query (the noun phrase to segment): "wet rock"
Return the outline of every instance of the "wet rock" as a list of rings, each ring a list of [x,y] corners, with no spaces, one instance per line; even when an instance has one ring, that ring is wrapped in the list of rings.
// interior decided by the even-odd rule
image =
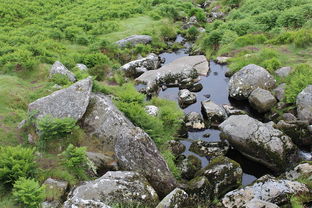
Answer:
[[[192,92],[198,92],[202,90],[203,89],[203,85],[200,83],[194,83],[192,79],[190,82],[184,84],[180,84],[179,87],[181,89],[187,89]]]
[[[208,122],[215,123],[219,123],[223,121],[227,118],[227,115],[223,107],[220,106],[216,104],[211,101],[204,101],[201,103],[202,107],[202,111],[204,116],[204,118],[208,120]]]
[[[190,155],[186,157],[186,158],[179,162],[178,166],[181,171],[181,174],[182,178],[188,180],[193,179],[197,171],[199,171],[201,168],[201,160],[195,156],[194,155]]]
[[[171,140],[167,143],[169,143],[169,147],[172,153],[177,156],[181,154],[185,151],[186,148],[184,144],[183,144],[179,141],[173,140]]]
[[[275,73],[280,77],[286,77],[294,70],[290,67],[283,67],[281,68],[276,70]]]
[[[37,118],[41,118],[47,115],[51,115],[52,117],[61,118],[69,117],[76,120],[80,120],[86,111],[89,101],[92,88],[92,78],[88,78],[77,82],[69,87],[55,92],[45,97],[39,99],[29,104],[28,109],[29,112],[36,112]]]
[[[107,171],[114,171],[118,170],[118,165],[116,159],[115,159],[111,156],[99,153],[93,152],[86,152],[88,159],[93,162],[94,166],[96,170],[97,175],[100,176],[104,175]]]
[[[296,102],[297,107],[297,111],[298,117],[300,120],[308,120],[311,124],[312,122],[312,85],[308,85],[303,91],[298,94]]]
[[[216,63],[221,64],[227,64],[228,60],[232,57],[217,57],[216,59]]]
[[[19,129],[19,130],[25,127],[27,123],[27,120],[25,119],[23,120],[18,124],[17,129]]]
[[[272,91],[274,95],[277,99],[279,101],[283,101],[285,97],[285,91],[286,85],[287,84],[283,83],[281,84],[276,88]]]
[[[252,199],[252,200],[246,203],[244,207],[245,208],[281,208],[275,204],[268,202],[258,199]]]
[[[297,118],[291,113],[284,113],[282,116],[283,120],[288,121],[295,121]]]
[[[152,116],[157,116],[159,112],[159,108],[157,106],[151,105],[147,105],[146,107],[145,105],[145,110],[147,113],[148,114]]]
[[[208,138],[212,135],[209,133],[207,133],[203,135],[203,137]]]
[[[275,79],[270,74],[268,71],[261,67],[253,64],[251,64],[244,67],[233,75],[230,79],[229,84],[229,96],[238,100],[246,100],[249,96],[252,91],[258,87],[263,89],[270,90],[275,86]]]
[[[74,205],[83,203],[86,199],[97,203],[103,203],[109,205],[113,205],[118,203],[126,205],[129,204],[139,204],[154,207],[158,204],[158,196],[154,189],[150,186],[147,180],[141,175],[135,172],[126,172],[118,171],[112,172],[110,171],[101,177],[93,181],[89,181],[75,188],[70,194],[67,200],[64,204],[64,208],[72,208]]]
[[[287,172],[286,171],[285,177],[289,180],[296,180],[300,178],[306,178],[310,180],[312,180],[312,164],[307,162],[305,163],[304,163],[297,165],[294,169]]]
[[[145,176],[150,183],[161,196],[164,196],[171,192],[176,186],[176,182],[165,161],[157,149],[156,145],[148,135],[141,129],[133,125],[113,104],[109,97],[99,93],[91,95],[90,104],[87,112],[82,123],[84,128],[87,133],[95,137],[100,141],[104,148],[114,152],[117,158],[119,167],[122,170],[136,171]]]
[[[179,97],[178,100],[181,107],[184,108],[196,102],[196,94],[189,91],[190,90],[184,89],[182,90],[180,90],[178,96]]]
[[[88,67],[86,65],[82,64],[78,63],[80,64],[76,64],[76,67],[81,71],[88,71]]]
[[[263,123],[246,115],[235,115],[230,117],[222,123],[219,127],[222,133],[221,136],[229,141],[230,144],[244,155],[253,160],[263,164],[273,170],[278,172],[287,168],[296,159],[297,149],[289,137],[279,130],[273,128],[273,122],[269,123]]]
[[[119,69],[123,71],[124,71],[126,76],[131,77],[137,77],[149,70],[154,70],[160,67],[161,62],[160,57],[153,53],[152,53],[147,56],[147,57],[132,61],[124,65]]]
[[[179,58],[172,62],[163,66],[156,70],[151,70],[144,73],[136,79],[136,82],[146,84],[147,86],[146,92],[153,92],[157,91],[158,87],[162,85],[166,85],[169,83],[176,83],[174,82],[180,83],[184,79],[190,78],[195,79],[198,75],[207,75],[209,71],[209,64],[205,56],[200,55],[196,56],[188,56]]]
[[[298,182],[291,181],[287,180],[268,179],[264,181],[256,181],[253,185],[244,187],[245,188],[235,190],[230,192],[226,194],[222,200],[223,206],[227,208],[240,207],[245,207],[246,204],[252,200],[257,199],[267,202],[272,203],[279,205],[282,205],[288,202],[290,198],[289,196],[297,194],[305,194],[309,193],[309,189],[305,185]]]
[[[200,130],[205,129],[205,125],[203,120],[200,114],[196,112],[190,112],[192,113],[188,113],[185,118],[185,124],[189,131],[190,130]]]
[[[204,204],[206,205],[210,203],[209,202],[212,196],[213,192],[213,187],[205,176],[201,176],[193,179],[189,182],[188,183],[185,189],[189,196],[188,200],[188,204],[190,207],[195,205],[198,206]]]
[[[132,46],[134,46],[138,44],[148,44],[152,42],[152,37],[147,35],[133,35],[131,36],[130,36],[124,39],[117,41],[116,44],[121,47],[125,47],[129,45]]]
[[[262,113],[270,111],[271,109],[277,102],[275,98],[270,92],[270,91],[259,88],[258,88],[254,90],[253,90],[248,99],[252,107],[260,113]]]
[[[50,70],[50,74],[49,77],[51,78],[54,76],[52,75],[60,74],[65,75],[71,82],[75,82],[76,80],[75,75],[66,68],[61,62],[57,61],[52,65],[52,66]]]
[[[176,188],[169,194],[158,204],[156,208],[184,208],[186,203],[187,203],[188,195],[185,191],[179,188]]]
[[[46,198],[42,205],[45,208],[55,208],[59,207],[62,203],[66,193],[69,186],[67,185],[69,185],[67,181],[62,181],[50,178],[48,178],[43,184],[45,187],[46,193]]]
[[[190,151],[191,151],[197,154],[202,157],[208,157],[212,158],[226,154],[229,148],[229,144],[228,143],[224,141],[218,142],[212,142],[197,140],[198,141],[193,141],[190,147]]]
[[[240,186],[242,181],[242,176],[243,172],[239,164],[236,162],[226,157],[222,156],[212,159],[211,162],[206,167],[199,171],[196,175],[199,176],[205,176],[213,187],[214,196],[218,198],[222,196],[226,193]]]
[[[222,106],[224,109],[227,115],[227,116],[236,115],[242,115],[246,114],[246,112],[242,110],[236,108],[230,105],[226,104],[222,105]]]

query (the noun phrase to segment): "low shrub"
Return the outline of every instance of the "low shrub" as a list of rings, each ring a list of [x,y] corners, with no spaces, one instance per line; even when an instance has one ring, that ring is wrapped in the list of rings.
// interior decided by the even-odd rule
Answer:
[[[103,81],[110,71],[112,69],[108,66],[110,65],[97,65],[89,69],[89,73],[92,77],[93,75],[97,81]]]
[[[261,34],[248,34],[237,38],[234,43],[237,47],[242,47],[250,45],[259,44],[260,44],[264,43],[267,39],[265,35]]]
[[[312,30],[307,30],[303,29],[298,31],[297,31],[294,36],[294,42],[295,46],[301,48],[305,48],[311,46],[312,42]]]
[[[199,33],[198,29],[194,26],[190,27],[187,31],[187,33],[186,37],[191,40],[195,40]]]
[[[60,74],[54,74],[51,79],[52,82],[58,85],[65,86],[63,85],[68,85],[72,83],[68,78],[66,75]]]
[[[274,71],[281,67],[281,63],[275,56],[274,58],[263,61],[261,65],[266,69],[272,74],[274,73]]]
[[[97,65],[103,65],[110,64],[110,59],[105,55],[101,53],[97,53],[93,54],[88,54],[83,56],[82,59],[82,63],[84,63],[87,67],[91,68]]]

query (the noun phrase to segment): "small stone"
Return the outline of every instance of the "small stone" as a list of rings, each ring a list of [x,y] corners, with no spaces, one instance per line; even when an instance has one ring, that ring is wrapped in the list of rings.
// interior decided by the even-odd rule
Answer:
[[[183,144],[179,141],[173,140],[171,140],[167,143],[169,143],[169,147],[173,154],[177,156],[181,154],[185,151],[186,148],[184,144]]]
[[[155,117],[157,116],[159,112],[159,108],[157,106],[151,105],[147,105],[146,107],[145,105],[145,110],[147,113],[148,114]]]
[[[79,63],[75,65],[77,66],[76,67],[81,71],[88,71],[88,67],[86,65]]]
[[[188,195],[185,191],[179,188],[176,188],[169,194],[158,204],[156,208],[184,208],[186,203],[187,203]]]
[[[18,124],[17,129],[21,129],[26,125],[27,121],[28,120],[23,119],[25,120],[23,120]]]
[[[227,115],[223,107],[220,106],[210,101],[204,101],[200,104],[202,104],[202,109],[204,117],[204,118],[208,120],[208,122],[215,123],[219,123],[223,121],[227,118]]]
[[[189,131],[190,130],[200,130],[205,129],[205,124],[200,114],[196,112],[190,112],[192,113],[187,114],[185,118],[185,124]]]
[[[186,157],[186,158],[179,162],[178,166],[181,171],[181,177],[184,179],[188,180],[193,179],[197,171],[199,171],[201,168],[201,160],[195,156],[194,155],[190,155]]]
[[[180,90],[178,95],[179,97],[179,103],[182,108],[184,108],[196,102],[196,95],[188,90],[186,89],[182,89],[184,90]]]
[[[290,67],[283,67],[281,68],[276,70],[275,72],[278,76],[282,77],[286,77],[294,70]]]
[[[275,98],[268,90],[260,89],[262,88],[257,88],[251,93],[248,99],[251,106],[255,109],[260,113],[263,113],[271,110],[273,106],[277,103]]]
[[[297,114],[299,119],[302,120],[308,120],[311,124],[312,122],[312,107],[311,109],[312,103],[312,85],[310,85],[308,86],[298,94],[296,102],[297,108]]]
[[[199,141],[193,141],[190,147],[190,151],[191,151],[203,157],[208,157],[212,158],[226,154],[229,148],[229,144],[228,143],[224,141],[218,142],[210,142],[198,140]]]
[[[207,133],[203,135],[203,137],[208,138],[212,135],[209,133]]]
[[[189,200],[188,198],[189,203],[192,203],[189,205],[193,205],[196,204],[197,206],[201,204],[207,204],[211,198],[212,197],[212,193],[213,187],[205,176],[201,176],[193,179],[189,182],[188,183],[185,189],[185,190],[189,195]]]
[[[288,121],[294,121],[298,119],[291,113],[284,113],[282,116],[283,120]]]
[[[227,64],[227,63],[230,58],[231,57],[217,57],[216,59],[216,63],[221,64]]]
[[[236,108],[230,105],[226,104],[222,105],[222,106],[225,110],[227,115],[229,116],[234,115],[242,115],[246,114],[246,112],[242,110]]]
[[[283,101],[283,100],[285,97],[285,91],[286,85],[287,84],[283,83],[281,84],[276,88],[272,91],[274,95],[277,99],[279,101]]]
[[[53,75],[57,74],[61,74],[66,76],[71,82],[75,82],[76,80],[75,75],[66,68],[61,62],[57,61],[52,65],[52,66],[50,70],[50,74],[49,77],[52,78],[53,76]]]
[[[28,134],[28,139],[27,139],[29,144],[35,144],[33,137],[31,134]]]
[[[116,44],[121,47],[125,47],[129,45],[132,46],[134,46],[138,44],[150,44],[148,43],[152,42],[152,37],[147,35],[134,35],[130,36],[124,39],[117,41]]]

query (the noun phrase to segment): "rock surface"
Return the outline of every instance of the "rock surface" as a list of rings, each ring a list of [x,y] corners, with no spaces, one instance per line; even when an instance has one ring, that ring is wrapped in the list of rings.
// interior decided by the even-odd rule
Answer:
[[[123,170],[135,171],[140,173],[147,178],[147,179],[157,192],[162,196],[166,195],[172,191],[176,186],[176,182],[165,161],[160,154],[155,144],[149,136],[141,129],[135,126],[116,108],[108,97],[102,94],[92,94],[89,107],[83,121],[83,125],[86,132],[96,137],[106,146],[110,146],[115,153],[117,158],[119,167]]]
[[[189,180],[193,179],[197,171],[199,171],[201,168],[201,160],[195,156],[194,155],[190,155],[186,157],[186,158],[179,162],[178,167],[180,168],[181,172],[181,177],[184,179]]]
[[[60,74],[65,75],[71,82],[75,82],[76,80],[75,75],[64,66],[61,62],[57,61],[52,65],[52,66],[50,70],[50,78],[54,76],[52,75]]]
[[[41,118],[47,115],[51,115],[52,117],[61,118],[69,117],[75,119],[76,121],[80,120],[86,111],[89,101],[92,88],[92,82],[91,78],[87,78],[76,83],[65,89],[60,90],[53,93],[45,97],[39,99],[29,104],[28,109],[29,112],[36,112],[37,118]]]
[[[47,194],[45,203],[44,201],[42,205],[45,208],[56,208],[60,206],[66,193],[69,186],[68,182],[64,181],[56,180],[57,179],[48,178],[43,184],[47,193],[53,193],[52,195],[48,194]]]
[[[76,67],[81,71],[87,71],[88,69],[88,67],[86,65],[82,64],[76,64]]]
[[[149,70],[154,70],[160,67],[161,62],[160,57],[153,53],[152,53],[147,56],[147,57],[132,61],[124,65],[119,69],[123,71],[124,71],[126,76],[131,77],[137,77]]]
[[[268,202],[258,199],[252,199],[252,200],[246,203],[244,207],[247,208],[281,208],[275,204]]]
[[[229,141],[231,145],[243,154],[253,160],[261,163],[265,165],[275,171],[283,170],[288,167],[295,158],[297,153],[297,148],[292,142],[291,138],[285,135],[279,130],[273,128],[272,123],[263,123],[246,115],[235,115],[230,117],[222,123],[219,127],[221,129],[222,135],[221,136]]]
[[[303,184],[297,182],[286,180],[269,179],[265,181],[257,181],[252,186],[247,186],[242,189],[232,191],[226,194],[222,200],[223,206],[227,208],[239,207],[243,207],[252,200],[257,199],[267,202],[276,204],[281,205],[289,200],[289,196],[299,193],[302,194],[309,193],[309,189]]]
[[[312,85],[308,85],[303,91],[298,94],[296,102],[297,106],[297,110],[298,118],[301,120],[308,120],[311,124],[312,122]]]
[[[270,91],[259,88],[255,89],[255,91],[254,89],[248,98],[249,102],[253,108],[259,112],[260,113],[262,113],[270,111],[271,109],[277,102],[275,98],[270,92]]]
[[[88,159],[93,162],[94,166],[95,166],[97,175],[101,176],[105,174],[108,171],[117,171],[118,169],[117,161],[111,156],[99,153],[93,152],[86,152]]]
[[[179,58],[172,62],[163,66],[156,70],[151,70],[144,73],[135,80],[139,83],[147,84],[146,91],[151,92],[155,92],[159,86],[164,85],[171,83],[180,82],[184,79],[191,78],[195,78],[199,75],[207,75],[209,71],[209,64],[205,56],[200,55],[198,56],[188,56]]]
[[[189,91],[190,90],[184,89],[182,90],[180,90],[178,94],[178,99],[179,105],[183,108],[184,108],[196,102],[196,94]]]
[[[275,72],[278,76],[282,77],[286,77],[294,70],[290,67],[283,67],[281,68],[276,70]]]
[[[227,118],[227,115],[223,107],[220,106],[216,104],[211,101],[204,101],[201,103],[202,107],[202,111],[204,116],[204,118],[208,120],[208,122],[215,123],[219,123],[223,121]]]
[[[200,114],[196,112],[191,112],[187,114],[185,118],[185,124],[189,131],[196,130],[200,130],[205,129],[205,125],[203,120]]]
[[[167,143],[169,144],[169,148],[172,152],[173,154],[177,156],[184,152],[186,148],[184,144],[183,144],[179,141],[173,140],[171,140]]]
[[[222,105],[222,106],[224,109],[227,115],[227,116],[236,115],[242,115],[246,114],[246,112],[242,110],[236,108],[230,105],[226,104]]]
[[[276,97],[278,101],[282,101],[285,97],[285,93],[286,83],[283,83],[281,84],[272,91],[275,97]]]
[[[154,207],[158,204],[158,196],[154,189],[150,186],[147,180],[141,175],[135,172],[130,172],[117,171],[113,172],[108,172],[101,177],[93,181],[89,181],[75,188],[70,194],[67,200],[64,204],[64,208],[71,208],[76,204],[80,204],[87,200],[93,201],[93,203],[103,203],[109,205],[113,205],[118,203],[123,204],[141,204],[148,205]]]
[[[285,174],[287,179],[292,180],[297,180],[299,178],[303,177],[307,178],[312,181],[312,164],[307,162],[305,163],[304,163],[297,165],[294,169],[289,171]]]
[[[270,90],[275,86],[275,79],[270,74],[268,71],[261,67],[253,64],[251,64],[244,67],[233,75],[230,79],[229,84],[229,96],[238,100],[246,100],[249,96],[252,91],[258,87],[263,89]]]
[[[158,204],[156,208],[184,208],[187,200],[188,198],[188,194],[183,190],[179,188],[176,188],[169,194]]]
[[[121,47],[125,47],[129,45],[134,46],[138,44],[147,44],[152,42],[152,37],[147,35],[134,35],[130,36],[124,39],[117,41],[116,44]]]
[[[199,176],[201,177],[197,177],[188,182],[187,186],[186,186],[185,190],[188,194],[189,195],[188,204],[189,207],[197,207],[200,205],[206,204],[207,206],[207,202],[211,199],[213,191],[213,187],[205,176]]]
[[[232,57],[217,57],[216,59],[216,63],[221,64],[227,64],[228,60]]]
[[[213,158],[219,156],[225,155],[227,152],[229,148],[229,144],[228,143],[224,141],[216,142],[211,142],[199,140],[195,141],[193,141],[190,147],[190,151],[191,151],[199,155],[199,156]]]
[[[147,113],[148,114],[152,116],[157,116],[159,112],[159,108],[157,106],[151,105],[147,105],[146,107],[145,105],[145,110]]]

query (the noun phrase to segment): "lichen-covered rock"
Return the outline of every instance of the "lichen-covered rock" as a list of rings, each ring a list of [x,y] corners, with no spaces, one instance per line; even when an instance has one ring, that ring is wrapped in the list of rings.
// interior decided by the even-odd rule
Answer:
[[[88,71],[88,67],[86,65],[79,63],[75,65],[77,66],[76,67],[81,71]]]
[[[99,202],[92,200],[73,199],[72,199],[70,203],[71,204],[67,204],[66,207],[64,205],[64,208],[108,208],[112,208],[112,207],[105,204],[101,202]]]
[[[272,91],[274,95],[277,99],[279,101],[283,101],[283,100],[285,97],[285,93],[286,83],[283,83],[278,86]]]
[[[188,180],[193,179],[197,171],[199,171],[201,168],[201,160],[195,156],[193,155],[189,155],[184,159],[179,162],[178,166],[181,171],[181,177],[184,179]]]
[[[67,192],[68,186],[69,185],[67,181],[62,181],[50,178],[48,178],[43,184],[45,187],[46,193],[46,198],[45,202],[43,202],[42,206],[45,208],[56,208],[60,206],[63,201],[64,196],[65,198],[65,193]]]
[[[153,92],[157,91],[158,87],[164,85],[171,83],[179,83],[183,80],[189,78],[193,78],[191,79],[197,78],[198,75],[207,75],[209,71],[209,64],[205,56],[188,56],[184,57],[181,57],[170,63],[165,65],[160,68],[156,70],[151,70],[144,73],[136,79],[136,82],[146,84],[146,92]]]
[[[200,114],[196,112],[190,112],[192,113],[188,113],[185,118],[185,124],[189,131],[196,130],[200,130],[205,129],[205,124]]]
[[[278,69],[274,72],[280,77],[286,77],[294,70],[290,67],[283,67]]]
[[[188,198],[188,194],[183,190],[179,188],[176,188],[169,194],[158,204],[156,208],[184,208]]]
[[[242,110],[236,108],[230,105],[226,104],[222,105],[222,106],[224,109],[227,115],[227,116],[236,115],[242,115],[246,114],[246,112]]]
[[[208,120],[208,122],[213,123],[220,123],[226,119],[227,117],[227,115],[223,107],[220,106],[216,104],[211,101],[204,101],[201,103],[202,107],[202,113],[203,111],[204,118]]]
[[[306,178],[311,181],[312,181],[312,163],[306,162],[301,164],[300,164],[295,167],[294,169],[289,171],[285,173],[285,177],[289,180],[296,180],[300,178]]]
[[[249,96],[252,91],[258,87],[263,89],[270,90],[275,86],[275,80],[273,77],[268,71],[261,67],[253,64],[251,64],[244,67],[233,75],[230,79],[229,84],[229,96],[238,100],[246,100]]]
[[[147,56],[147,57],[132,61],[124,65],[119,69],[123,71],[124,71],[126,76],[131,77],[137,77],[149,70],[154,70],[160,67],[161,61],[160,57],[153,53],[152,53]]]
[[[200,205],[207,205],[212,197],[213,193],[213,187],[205,176],[199,176],[201,177],[197,177],[188,182],[188,183],[185,188],[185,190],[188,194],[189,196],[187,205],[190,207],[197,207]]]
[[[256,89],[252,91],[252,92],[248,98],[249,102],[253,108],[259,112],[260,113],[262,113],[270,111],[271,109],[277,102],[275,98],[271,93],[270,91],[259,88]]]
[[[213,158],[219,156],[225,155],[227,152],[229,148],[229,144],[228,143],[224,141],[216,142],[211,142],[199,140],[195,141],[193,141],[190,147],[190,151],[191,151],[199,155],[199,156]]]
[[[45,97],[39,99],[29,104],[28,109],[29,112],[36,112],[37,118],[41,118],[47,115],[51,115],[52,117],[61,118],[69,117],[76,120],[80,120],[86,111],[87,107],[89,103],[92,86],[92,78],[87,78],[76,83],[65,89],[60,90],[53,93]]]
[[[240,207],[245,207],[246,204],[252,200],[257,199],[267,202],[272,203],[279,205],[283,205],[283,204],[287,203],[290,198],[289,196],[297,194],[305,194],[309,193],[309,189],[305,185],[301,183],[287,180],[268,179],[264,181],[256,181],[253,185],[244,187],[245,188],[235,190],[230,192],[226,194],[222,200],[223,206],[227,208]]]
[[[77,187],[70,193],[68,198],[64,205],[65,208],[71,208],[73,204],[81,201],[88,200],[109,205],[120,204],[139,204],[154,207],[158,204],[159,201],[157,193],[143,176],[135,172],[119,171],[112,172],[110,171],[101,177],[93,181],[89,181]]]
[[[180,90],[178,94],[178,100],[181,107],[184,108],[196,102],[196,94],[189,91],[190,90],[184,89],[182,90]]]
[[[167,143],[169,144],[169,148],[173,154],[177,156],[181,154],[185,151],[186,148],[184,144],[183,144],[179,141],[173,140],[171,140]]]
[[[297,149],[289,137],[279,130],[273,128],[272,123],[263,123],[246,115],[233,115],[223,122],[219,127],[222,133],[221,137],[228,140],[231,145],[243,154],[253,160],[261,163],[265,165],[273,170],[278,172],[287,168],[296,157],[297,155]]]
[[[61,62],[57,61],[52,65],[52,66],[50,70],[50,78],[54,76],[53,75],[57,74],[61,74],[67,77],[71,82],[75,82],[76,80],[75,75],[64,66]]]
[[[117,171],[118,169],[118,165],[116,159],[115,159],[111,156],[99,153],[93,152],[86,152],[88,159],[93,162],[93,164],[96,170],[95,170],[97,175],[100,176],[104,175],[107,171]]]
[[[123,113],[119,111],[108,97],[102,94],[91,94],[90,104],[82,123],[86,132],[93,136],[97,137],[98,139],[105,148],[110,148],[111,151],[115,152],[119,167],[122,170],[136,171],[143,175],[160,195],[164,196],[171,192],[176,186],[176,182],[167,165],[151,138],[141,129],[135,126],[125,117]]]
[[[228,60],[232,57],[217,57],[216,59],[216,63],[221,64],[227,64]]]
[[[205,176],[213,187],[214,196],[218,198],[222,196],[226,193],[240,186],[242,181],[242,176],[243,172],[239,164],[236,162],[226,157],[222,156],[212,159],[211,161],[206,167],[199,171],[196,175],[199,176]]]
[[[152,42],[152,37],[147,35],[133,35],[131,36],[130,36],[124,39],[117,41],[116,44],[121,47],[125,47],[129,45],[132,46],[134,46],[138,44],[147,44]]]
[[[296,102],[297,106],[297,110],[298,118],[301,120],[308,120],[311,124],[312,122],[312,85],[308,85],[303,91],[298,94]]]
[[[258,199],[252,199],[251,201],[247,202],[244,206],[244,208],[281,208],[275,204],[268,202]]]
[[[145,105],[145,110],[147,113],[148,114],[152,116],[157,116],[159,112],[159,108],[157,106],[151,105],[147,105],[146,107]]]

